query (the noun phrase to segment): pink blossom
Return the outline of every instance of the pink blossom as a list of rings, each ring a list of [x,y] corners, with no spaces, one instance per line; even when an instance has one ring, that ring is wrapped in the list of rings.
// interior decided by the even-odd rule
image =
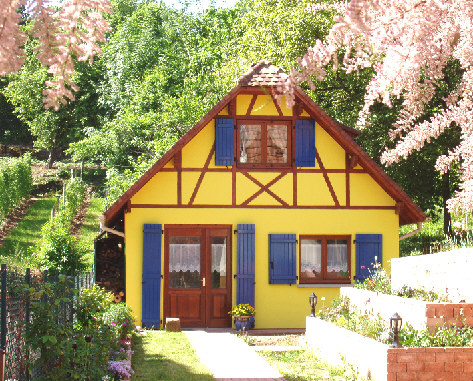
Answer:
[[[111,7],[109,0],[64,0],[57,9],[59,3],[48,0],[37,0],[29,2],[25,0],[0,0],[0,76],[18,71],[24,60],[23,45],[26,37],[19,27],[22,15],[16,11],[22,6],[26,6],[26,11],[33,25],[29,32],[31,36],[38,38],[39,44],[36,50],[39,61],[48,68],[48,72],[52,75],[52,79],[46,82],[47,88],[44,92],[44,99],[45,107],[57,110],[61,104],[67,103],[67,99],[74,100],[73,92],[78,91],[78,87],[73,82],[71,77],[74,71],[73,55],[80,61],[87,61],[92,62],[94,56],[101,53],[99,43],[105,41],[105,32],[110,30],[109,23],[103,18],[103,13],[110,13]]]
[[[370,107],[380,101],[391,108],[393,99],[402,98],[403,109],[390,132],[391,139],[399,139],[395,148],[385,150],[381,157],[382,162],[389,165],[406,157],[440,135],[448,128],[455,125],[461,129],[461,141],[458,147],[437,159],[437,169],[443,174],[453,165],[459,165],[460,189],[448,203],[450,210],[473,211],[473,0],[352,0],[344,7],[341,1],[334,9],[343,15],[334,16],[335,23],[325,41],[318,40],[298,62],[301,70],[292,69],[287,82],[277,90],[286,93],[288,105],[294,105],[294,90],[299,83],[306,81],[312,89],[314,85],[309,76],[322,80],[325,74],[324,67],[330,64],[349,73],[367,67],[374,68],[374,74],[366,88],[365,103],[358,117],[357,126],[362,128],[369,124]],[[444,69],[451,60],[458,60],[463,72],[459,85],[444,100],[444,107],[436,112],[430,119],[419,122],[425,111],[425,106],[432,100],[438,85],[444,78]],[[342,48],[346,48],[340,63],[337,56]],[[327,8],[317,6],[313,11]]]

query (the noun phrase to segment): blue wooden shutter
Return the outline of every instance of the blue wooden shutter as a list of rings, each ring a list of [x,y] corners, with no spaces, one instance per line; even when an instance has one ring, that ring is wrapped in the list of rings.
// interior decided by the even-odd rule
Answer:
[[[143,260],[142,283],[142,323],[143,327],[150,327],[160,328],[160,307],[161,285],[161,258],[162,224],[144,224],[143,247]]]
[[[249,304],[255,308],[255,224],[237,224],[237,272],[236,276],[237,280],[237,304]]]
[[[375,256],[378,263],[382,263],[382,234],[356,234],[356,275],[355,279],[358,281],[364,281],[373,271],[373,265],[375,262]]]
[[[296,120],[295,127],[295,165],[298,167],[315,167],[315,120]]]
[[[235,154],[234,149],[234,119],[224,118],[215,118],[215,127],[215,165],[233,165],[234,161]]]
[[[297,272],[296,257],[296,234],[269,234],[269,284],[296,284],[297,279],[296,270]]]

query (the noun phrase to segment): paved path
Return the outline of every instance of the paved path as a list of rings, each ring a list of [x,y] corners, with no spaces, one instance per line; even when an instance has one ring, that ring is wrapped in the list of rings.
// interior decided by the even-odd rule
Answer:
[[[185,332],[201,360],[209,369],[213,374],[217,381],[241,381],[248,380],[285,381],[285,379],[251,348],[244,341],[232,334],[225,332],[208,332],[197,330],[185,331]]]

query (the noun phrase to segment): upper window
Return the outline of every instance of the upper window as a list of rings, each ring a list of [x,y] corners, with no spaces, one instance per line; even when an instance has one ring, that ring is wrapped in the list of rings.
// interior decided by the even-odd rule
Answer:
[[[299,283],[350,283],[350,236],[300,236],[300,266]]]
[[[238,163],[242,165],[253,166],[287,166],[291,165],[291,140],[290,125],[288,122],[276,121],[241,121],[238,126]]]

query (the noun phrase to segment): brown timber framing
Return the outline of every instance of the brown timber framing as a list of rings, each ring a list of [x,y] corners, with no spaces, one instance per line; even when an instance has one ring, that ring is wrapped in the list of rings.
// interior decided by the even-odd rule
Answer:
[[[321,170],[326,183],[335,204],[335,206],[340,206],[339,202],[332,185],[327,173],[327,172],[324,167],[321,159],[317,149],[315,149],[315,156],[318,164]]]
[[[308,113],[310,117],[302,117],[293,112],[293,116],[259,116],[236,115],[236,97],[240,94],[269,94],[258,87],[237,85],[229,92],[168,151],[120,197],[104,213],[106,225],[112,225],[121,218],[128,204],[131,208],[150,207],[176,207],[181,208],[190,206],[186,205],[151,205],[128,203],[135,194],[159,171],[175,171],[175,168],[163,168],[174,156],[178,152],[224,109],[228,110],[229,116],[220,115],[219,118],[234,118],[236,122],[240,119],[281,120],[287,120],[293,123],[295,119],[313,119],[343,148],[352,155],[358,156],[358,163],[363,169],[353,169],[347,172],[347,168],[339,170],[326,169],[324,178],[328,173],[335,173],[346,172],[349,180],[349,173],[367,173],[397,202],[403,202],[403,206],[400,210],[399,219],[400,225],[417,222],[424,221],[425,215],[401,188],[359,147],[353,139],[356,135],[353,130],[342,125],[331,118],[299,88],[295,88],[295,100],[299,114],[304,110]],[[248,205],[244,208],[281,208],[322,209],[377,209],[394,210],[394,207],[350,206],[298,206],[294,202],[292,206],[260,206]],[[297,188],[297,173],[324,173],[324,171],[315,169],[293,169],[293,187]],[[207,171],[223,172],[232,171],[233,187],[235,187],[236,170],[235,163],[231,169],[208,168]],[[227,206],[219,205],[192,205],[189,207],[198,207],[221,208]],[[236,205],[235,188],[232,192],[232,204],[228,207],[243,207]],[[268,169],[259,168],[257,172],[278,172],[276,168]],[[202,171],[202,169],[182,168],[181,171]],[[297,200],[297,195],[293,194],[293,199]]]
[[[248,107],[246,114],[246,116],[250,116],[252,111],[258,95],[256,94],[254,94]]]
[[[346,151],[345,158],[345,164],[346,184],[346,201],[345,205],[348,206],[350,206],[350,171],[351,169],[349,165],[349,156],[347,152]]]
[[[214,153],[215,153],[215,144],[213,144],[211,149],[206,160],[204,167],[202,170],[195,187],[192,195],[189,201],[188,205],[192,205],[203,180],[205,174],[208,170],[209,165]]]
[[[364,206],[346,206],[324,205],[326,206],[300,205],[296,206],[286,204],[286,205],[238,205],[234,208],[267,209],[275,208],[282,209],[318,209],[322,210],[327,209],[333,210],[334,209],[357,210],[390,210],[395,211],[396,206],[372,206],[368,205]],[[233,208],[231,204],[226,205],[204,204],[181,205],[171,204],[130,204],[131,209],[136,208],[155,208],[159,209],[166,208],[218,208]]]
[[[268,183],[269,184],[264,185],[252,176],[246,171],[241,171],[245,176],[257,185],[260,186],[260,189],[241,204],[240,206],[246,206],[254,199],[264,192],[268,193],[270,195],[284,206],[289,207],[289,205],[283,200],[273,192],[269,190],[269,187],[273,185],[286,175],[289,172],[283,172],[274,179]]]

